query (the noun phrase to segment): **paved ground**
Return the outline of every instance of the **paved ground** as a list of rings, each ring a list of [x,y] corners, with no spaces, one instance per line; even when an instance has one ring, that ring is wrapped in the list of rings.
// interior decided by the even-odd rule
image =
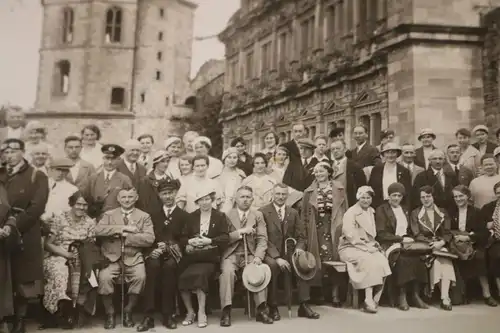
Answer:
[[[406,313],[398,310],[389,308],[381,308],[378,314],[374,315],[364,313],[358,310],[346,309],[335,309],[325,306],[316,308],[321,315],[321,320],[309,320],[296,317],[296,307],[294,307],[293,316],[291,320],[287,318],[286,308],[281,308],[282,320],[271,325],[266,325],[248,320],[243,314],[243,310],[235,310],[233,316],[233,326],[229,328],[219,328],[218,312],[209,317],[209,326],[203,331],[207,333],[213,332],[230,331],[241,333],[260,333],[269,332],[271,328],[274,333],[293,333],[297,332],[312,333],[327,330],[331,333],[341,332],[350,333],[390,333],[394,332],[415,333],[425,333],[429,332],[442,333],[469,333],[473,332],[490,333],[500,333],[500,307],[490,308],[480,304],[475,304],[464,306],[455,306],[452,312],[446,312],[436,308],[425,310],[412,309]],[[102,328],[102,323],[95,319],[91,329],[85,329],[85,332],[94,333],[111,333]],[[194,325],[189,327],[179,327],[175,332],[197,332],[198,328]],[[157,327],[150,332],[163,333],[169,331],[157,323]],[[135,329],[124,329],[118,326],[114,332],[135,332]],[[30,327],[29,332],[37,331],[35,327]],[[52,333],[57,330],[47,330],[46,333]]]

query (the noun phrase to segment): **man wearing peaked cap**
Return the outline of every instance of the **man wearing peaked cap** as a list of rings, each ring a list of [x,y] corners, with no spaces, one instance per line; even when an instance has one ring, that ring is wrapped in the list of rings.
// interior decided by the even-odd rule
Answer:
[[[82,186],[84,195],[92,199],[94,205],[93,210],[97,210],[94,215],[98,217],[107,210],[118,208],[119,204],[117,200],[117,196],[120,189],[133,187],[131,179],[127,176],[116,169],[122,159],[118,158],[124,153],[124,149],[120,146],[115,144],[106,144],[102,146],[103,158],[103,164],[101,169],[90,177],[86,183]]]
[[[49,195],[44,214],[41,216],[42,220],[46,220],[62,212],[69,211],[70,207],[67,199],[78,190],[78,188],[66,180],[68,174],[70,169],[74,164],[72,161],[66,158],[59,158],[53,160],[50,166],[49,175]]]
[[[142,178],[146,176],[147,171],[145,167],[138,162],[141,152],[141,146],[138,140],[130,139],[125,144],[125,151],[121,160],[117,166],[117,170],[125,175],[129,177],[133,185],[137,188],[139,182]]]
[[[150,213],[153,223],[156,242],[150,249],[146,261],[146,285],[143,293],[144,301],[144,311],[145,317],[136,330],[142,332],[146,331],[154,327],[154,318],[156,295],[161,291],[161,312],[163,316],[163,325],[169,329],[175,329],[177,325],[173,317],[176,312],[175,303],[175,296],[177,292],[177,287],[178,263],[180,259],[180,241],[183,228],[186,222],[189,218],[189,214],[176,206],[176,197],[181,184],[178,180],[169,177],[157,181],[157,187],[159,202],[156,206]]]
[[[472,145],[480,152],[482,157],[485,154],[493,154],[495,149],[497,145],[489,140],[488,139],[489,134],[489,130],[487,126],[483,125],[479,125],[475,126],[472,132],[474,135],[477,142]]]

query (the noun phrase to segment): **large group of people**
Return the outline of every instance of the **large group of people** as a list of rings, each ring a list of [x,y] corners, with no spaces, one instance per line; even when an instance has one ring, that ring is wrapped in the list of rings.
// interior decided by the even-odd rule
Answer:
[[[297,316],[317,320],[320,316],[311,305],[325,291],[325,280],[331,287],[331,306],[340,307],[347,289],[364,291],[363,310],[376,314],[384,291],[395,296],[394,305],[405,312],[409,307],[428,308],[436,285],[440,293],[440,308],[452,311],[451,291],[462,286],[463,303],[470,297],[464,285],[473,278],[479,281],[485,305],[496,307],[500,289],[500,148],[490,140],[487,126],[456,130],[456,141],[439,150],[434,144],[436,136],[432,129],[423,129],[416,139],[422,143],[418,149],[411,143],[398,144],[393,130],[383,130],[378,148],[368,143],[368,130],[360,124],[352,129],[355,146],[350,149],[344,139],[345,129],[339,128],[310,140],[302,123],[293,124],[292,140],[283,143],[272,131],[264,139],[265,147],[251,156],[244,138],[234,138],[220,159],[210,155],[212,140],[193,131],[180,136],[170,136],[163,142],[146,133],[123,144],[101,143],[101,131],[96,125],[85,125],[79,134],[66,136],[62,152],[47,141],[47,128],[36,120],[25,123],[23,111],[12,106],[6,113],[7,126],[0,130],[2,168],[0,172],[0,281],[0,320],[13,333],[26,333],[25,321],[29,300],[39,299],[44,311],[39,329],[83,327],[102,302],[106,329],[115,329],[117,313],[122,312],[122,324],[143,333],[155,327],[154,312],[161,312],[164,326],[169,329],[195,324],[201,328],[208,326],[208,296],[219,293],[221,311],[220,326],[230,326],[233,301],[238,282],[253,298],[256,320],[267,325],[280,320],[280,283],[283,279],[288,300],[296,286],[299,304]],[[145,315],[137,325],[134,320],[134,310]],[[115,294],[121,294],[121,311],[116,309]]]

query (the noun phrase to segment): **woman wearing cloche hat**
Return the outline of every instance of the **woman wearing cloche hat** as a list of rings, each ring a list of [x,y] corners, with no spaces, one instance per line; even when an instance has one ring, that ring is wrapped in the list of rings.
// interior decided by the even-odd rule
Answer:
[[[206,327],[208,323],[205,311],[206,296],[209,291],[209,284],[220,262],[220,255],[229,243],[228,223],[226,215],[212,208],[215,199],[215,189],[209,186],[201,186],[194,196],[194,201],[200,207],[191,214],[189,220],[186,222],[184,234],[180,244],[184,255],[179,264],[179,288],[182,298],[187,310],[187,314],[182,324],[186,326],[193,324],[196,316],[191,299],[192,292],[197,295],[198,303],[198,327]]]

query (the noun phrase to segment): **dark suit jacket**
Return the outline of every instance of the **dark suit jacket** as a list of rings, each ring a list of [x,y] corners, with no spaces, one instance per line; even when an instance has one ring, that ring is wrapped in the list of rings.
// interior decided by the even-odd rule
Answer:
[[[455,206],[455,203],[453,198],[452,189],[459,184],[456,175],[445,172],[445,187],[444,190],[440,182],[434,174],[434,172],[430,167],[429,169],[417,175],[413,186],[412,203],[412,207],[415,208],[420,206],[420,188],[427,185],[433,187],[433,195],[435,204],[439,207],[448,210]]]
[[[117,170],[118,171],[125,175],[129,177],[129,178],[132,182],[133,186],[137,189],[139,183],[142,178],[146,176],[147,172],[146,168],[142,165],[140,163],[136,163],[136,167],[135,172],[136,173],[132,174],[125,163],[123,159],[118,163]]]
[[[357,203],[356,195],[359,187],[366,185],[366,177],[363,171],[356,163],[349,159],[347,159],[346,166],[346,191],[348,206],[351,207]]]
[[[381,163],[380,153],[378,149],[366,142],[359,152],[357,151],[357,147],[352,149],[349,151],[351,155],[351,159],[356,163],[362,168],[370,166],[374,166]]]
[[[487,224],[481,214],[480,210],[469,204],[467,208],[466,222],[466,226],[465,231],[470,233],[469,235],[471,239],[477,247],[482,247],[486,246],[489,238],[490,234],[487,228]],[[458,208],[454,206],[454,209],[450,209],[451,229],[452,233],[459,231],[459,215]]]
[[[383,174],[385,163],[383,164],[377,165],[372,169],[369,180],[368,185],[371,186],[374,191],[374,196],[372,204],[373,207],[376,208],[381,205],[384,201],[383,188]],[[406,194],[402,202],[403,206],[407,206],[411,202],[410,200],[412,189],[412,180],[411,175],[408,169],[398,163],[396,165],[397,181],[405,186]]]
[[[436,211],[434,215],[434,225],[432,226],[426,215],[419,217],[420,212],[422,207],[420,206],[412,211],[410,219],[410,225],[411,235],[415,240],[425,242],[431,242],[435,238],[443,240],[448,244],[452,238],[450,226],[450,218],[446,210],[440,207],[441,217]]]
[[[302,163],[299,147],[295,141],[291,140],[281,145],[287,148],[290,154],[289,163],[283,177],[283,183],[299,191],[304,191],[305,187],[306,172]]]
[[[486,150],[486,154],[493,154],[495,149],[497,146],[496,144],[490,141],[487,141]],[[480,150],[480,146],[477,142],[473,144],[473,148],[474,147],[478,150]]]
[[[247,176],[251,175],[253,172],[253,165],[252,156],[246,152],[244,153],[247,160],[243,161],[238,158],[238,161],[236,167],[242,170],[246,175]]]
[[[162,206],[160,210],[151,215],[155,236],[155,243],[163,242],[166,243],[179,243],[182,236],[182,232],[185,225],[190,217],[189,213],[186,212],[178,207],[175,208],[171,214],[168,221]]]
[[[469,186],[471,182],[474,178],[474,173],[468,168],[464,166],[460,166],[459,168],[458,177],[459,184],[469,187]],[[454,171],[449,163],[445,163],[444,168],[445,172],[448,173],[452,174],[456,176],[456,172]]]
[[[384,248],[388,248],[390,246],[394,243],[398,243],[403,240],[403,236],[398,236],[394,233],[396,233],[397,222],[396,217],[389,203],[385,202],[378,207],[375,212],[375,218],[377,234],[376,239]],[[409,211],[402,207],[405,214],[408,222],[407,235],[409,235],[410,220]]]
[[[285,258],[285,243],[286,239],[291,238],[298,239],[299,223],[301,223],[298,212],[294,209],[290,207],[285,207],[285,215],[282,223],[279,219],[276,210],[272,203],[265,206],[260,209],[263,215],[266,224],[268,236],[268,242],[267,255],[273,259],[280,258]],[[294,249],[290,244],[286,244],[288,248],[287,250],[289,255],[293,254]]]
[[[415,150],[416,155],[414,161],[415,164],[425,169],[426,168],[425,155],[424,157],[423,147],[420,147]],[[433,149],[436,149],[435,145],[434,147],[433,145]]]

